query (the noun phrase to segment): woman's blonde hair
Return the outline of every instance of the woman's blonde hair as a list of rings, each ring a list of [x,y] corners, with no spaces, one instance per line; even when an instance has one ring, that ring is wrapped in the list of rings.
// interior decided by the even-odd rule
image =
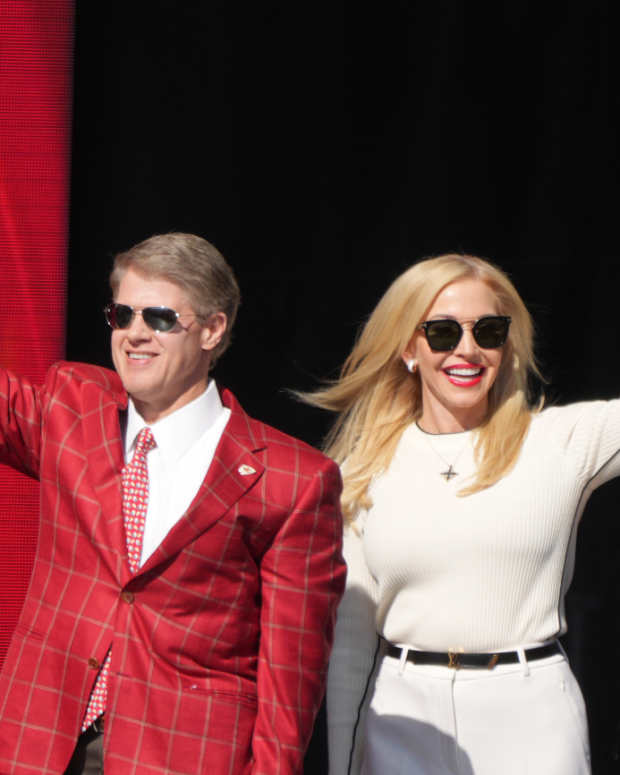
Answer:
[[[512,283],[504,272],[485,260],[470,255],[446,254],[418,262],[399,276],[386,291],[360,333],[352,351],[344,363],[339,379],[322,390],[301,396],[306,402],[339,413],[325,443],[326,453],[341,464],[346,461],[342,502],[345,519],[350,522],[360,508],[369,508],[371,504],[368,492],[371,479],[389,466],[403,431],[422,411],[420,375],[408,373],[401,356],[434,300],[444,287],[458,280],[473,278],[486,283],[497,297],[498,314],[509,315],[512,320],[497,378],[489,393],[489,409],[485,420],[477,430],[475,448],[478,470],[474,482],[460,491],[459,495],[467,495],[491,486],[513,466],[530,423],[532,407],[528,397],[528,382],[530,373],[540,376],[533,355],[533,325],[530,315]]]

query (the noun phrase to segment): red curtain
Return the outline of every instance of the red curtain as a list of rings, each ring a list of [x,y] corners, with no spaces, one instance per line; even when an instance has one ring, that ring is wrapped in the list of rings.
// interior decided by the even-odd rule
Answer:
[[[1,4],[0,25],[0,365],[39,383],[50,363],[63,357],[66,290],[66,269],[70,160],[73,29],[74,10],[73,0],[14,0]],[[20,612],[29,578],[37,534],[38,485],[31,480],[0,465],[0,663]]]

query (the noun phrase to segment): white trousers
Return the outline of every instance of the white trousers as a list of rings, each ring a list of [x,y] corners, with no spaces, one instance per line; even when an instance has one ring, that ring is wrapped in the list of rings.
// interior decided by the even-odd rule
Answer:
[[[564,656],[556,655],[527,663],[523,655],[521,663],[499,666],[491,670],[420,666],[391,657],[384,657],[378,673],[373,696],[368,711],[363,742],[364,754],[361,775],[590,775],[590,763],[586,714],[581,692]]]

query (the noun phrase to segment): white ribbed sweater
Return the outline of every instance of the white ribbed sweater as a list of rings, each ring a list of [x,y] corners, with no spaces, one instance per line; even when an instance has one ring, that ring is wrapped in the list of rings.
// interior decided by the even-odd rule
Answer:
[[[348,567],[347,588],[339,609],[328,684],[328,714],[331,775],[345,775],[357,713],[372,665],[378,633],[390,642],[425,650],[485,652],[544,643],[565,631],[564,596],[572,578],[577,526],[589,495],[597,486],[620,473],[620,401],[582,403],[547,409],[534,417],[515,467],[492,487],[464,498],[456,495],[475,471],[471,432],[431,436],[412,424],[403,434],[389,469],[375,479],[370,489],[373,507],[357,517],[354,528],[345,529],[344,552]],[[450,466],[459,474],[447,482],[440,474]]]

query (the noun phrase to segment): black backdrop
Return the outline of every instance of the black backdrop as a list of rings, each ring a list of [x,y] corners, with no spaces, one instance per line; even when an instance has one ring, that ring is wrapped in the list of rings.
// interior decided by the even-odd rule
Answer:
[[[250,6],[233,0],[97,3],[77,0],[75,90],[67,353],[70,358],[109,364],[108,337],[100,310],[108,299],[107,278],[111,255],[154,233],[176,230],[196,232],[213,241],[233,264],[242,288],[243,303],[232,349],[217,366],[216,378],[233,389],[249,412],[317,445],[329,419],[288,399],[283,388],[311,388],[320,377],[332,376],[350,348],[356,329],[392,279],[419,256],[462,249],[492,258],[511,274],[537,321],[539,355],[552,401],[617,395],[620,378],[616,213],[619,195],[616,20],[613,0],[583,3],[438,0],[432,3],[388,0],[362,8],[339,0],[296,3],[268,0]],[[616,773],[620,764],[620,718],[616,664],[620,656],[620,572],[616,554],[618,483],[597,492],[585,514],[569,611],[568,649],[588,703],[595,775]],[[324,720],[322,716],[307,758],[307,774],[324,773]]]

